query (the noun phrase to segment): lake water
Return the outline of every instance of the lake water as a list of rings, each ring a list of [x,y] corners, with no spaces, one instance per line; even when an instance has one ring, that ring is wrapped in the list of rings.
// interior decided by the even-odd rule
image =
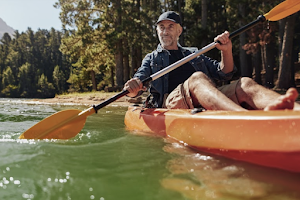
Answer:
[[[300,174],[282,171],[231,160],[194,151],[189,148],[167,138],[157,137],[141,133],[129,132],[124,125],[125,107],[110,106],[100,109],[98,113],[88,117],[85,126],[77,136],[69,140],[18,140],[19,135],[39,121],[48,116],[61,110],[70,109],[77,109],[84,110],[89,107],[74,105],[45,105],[26,103],[21,99],[0,99],[0,199],[9,200],[35,199],[40,200],[87,200],[91,199],[104,200],[194,200],[279,200],[300,200]]]

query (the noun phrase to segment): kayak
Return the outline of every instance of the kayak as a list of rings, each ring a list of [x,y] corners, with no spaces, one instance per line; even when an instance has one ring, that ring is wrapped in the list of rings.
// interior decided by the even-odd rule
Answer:
[[[193,113],[193,110],[185,109],[156,109],[144,108],[136,106],[129,106],[124,119],[127,129],[131,131],[135,130],[172,138],[197,150],[211,154],[223,156],[229,158],[269,167],[295,172],[300,172],[300,111],[283,110],[273,111],[206,111]]]

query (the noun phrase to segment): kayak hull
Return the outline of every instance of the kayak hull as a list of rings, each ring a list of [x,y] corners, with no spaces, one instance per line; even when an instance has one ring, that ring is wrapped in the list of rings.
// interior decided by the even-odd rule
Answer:
[[[265,166],[296,172],[300,172],[300,111],[247,111],[243,112],[223,111],[207,111],[194,114],[191,114],[191,110],[185,109],[175,109],[171,110],[165,109],[143,109],[139,107],[130,106],[125,116],[125,124],[128,130],[135,130],[170,137],[195,149],[208,153]]]

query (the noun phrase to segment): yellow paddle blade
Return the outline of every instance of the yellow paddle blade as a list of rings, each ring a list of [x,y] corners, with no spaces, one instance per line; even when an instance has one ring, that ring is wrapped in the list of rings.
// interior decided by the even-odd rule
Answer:
[[[61,111],[50,116],[44,119],[38,123],[33,126],[22,134],[19,138],[22,139],[69,139],[77,135],[85,125],[86,119],[88,115],[95,113],[93,107],[92,107],[84,111],[76,110],[77,109],[67,110]]]
[[[287,0],[279,4],[263,16],[268,20],[271,21],[277,21],[286,17],[300,10],[300,0]]]

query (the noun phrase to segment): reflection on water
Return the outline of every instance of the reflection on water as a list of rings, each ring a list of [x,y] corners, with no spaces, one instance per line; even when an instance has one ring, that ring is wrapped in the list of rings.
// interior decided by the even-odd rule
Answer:
[[[222,158],[216,156],[212,156],[202,153],[196,152],[180,144],[170,141],[163,149],[167,152],[181,156],[168,161],[167,168],[171,171],[171,176],[163,179],[161,183],[164,188],[180,192],[186,197],[193,200],[200,199],[228,199],[232,200],[241,199],[261,199],[265,200],[284,199],[295,200],[300,198],[300,174],[296,174],[274,169],[267,168]]]
[[[56,112],[67,109],[87,109],[87,106],[67,105],[42,105],[34,103],[26,104],[24,100],[6,99],[0,99],[0,199],[11,200],[36,199],[51,200],[64,199],[81,200],[85,199],[114,200],[126,199],[135,200],[159,200],[163,199],[182,200],[203,200],[207,199],[228,200],[241,200],[250,199],[267,200],[271,199],[290,200],[300,199],[300,175],[234,161],[215,156],[193,151],[187,147],[175,142],[170,139],[152,136],[148,134],[126,131],[123,120],[127,108],[110,106],[99,110],[98,114],[89,116],[84,127],[77,136],[69,140],[19,140],[18,136],[39,121]]]

